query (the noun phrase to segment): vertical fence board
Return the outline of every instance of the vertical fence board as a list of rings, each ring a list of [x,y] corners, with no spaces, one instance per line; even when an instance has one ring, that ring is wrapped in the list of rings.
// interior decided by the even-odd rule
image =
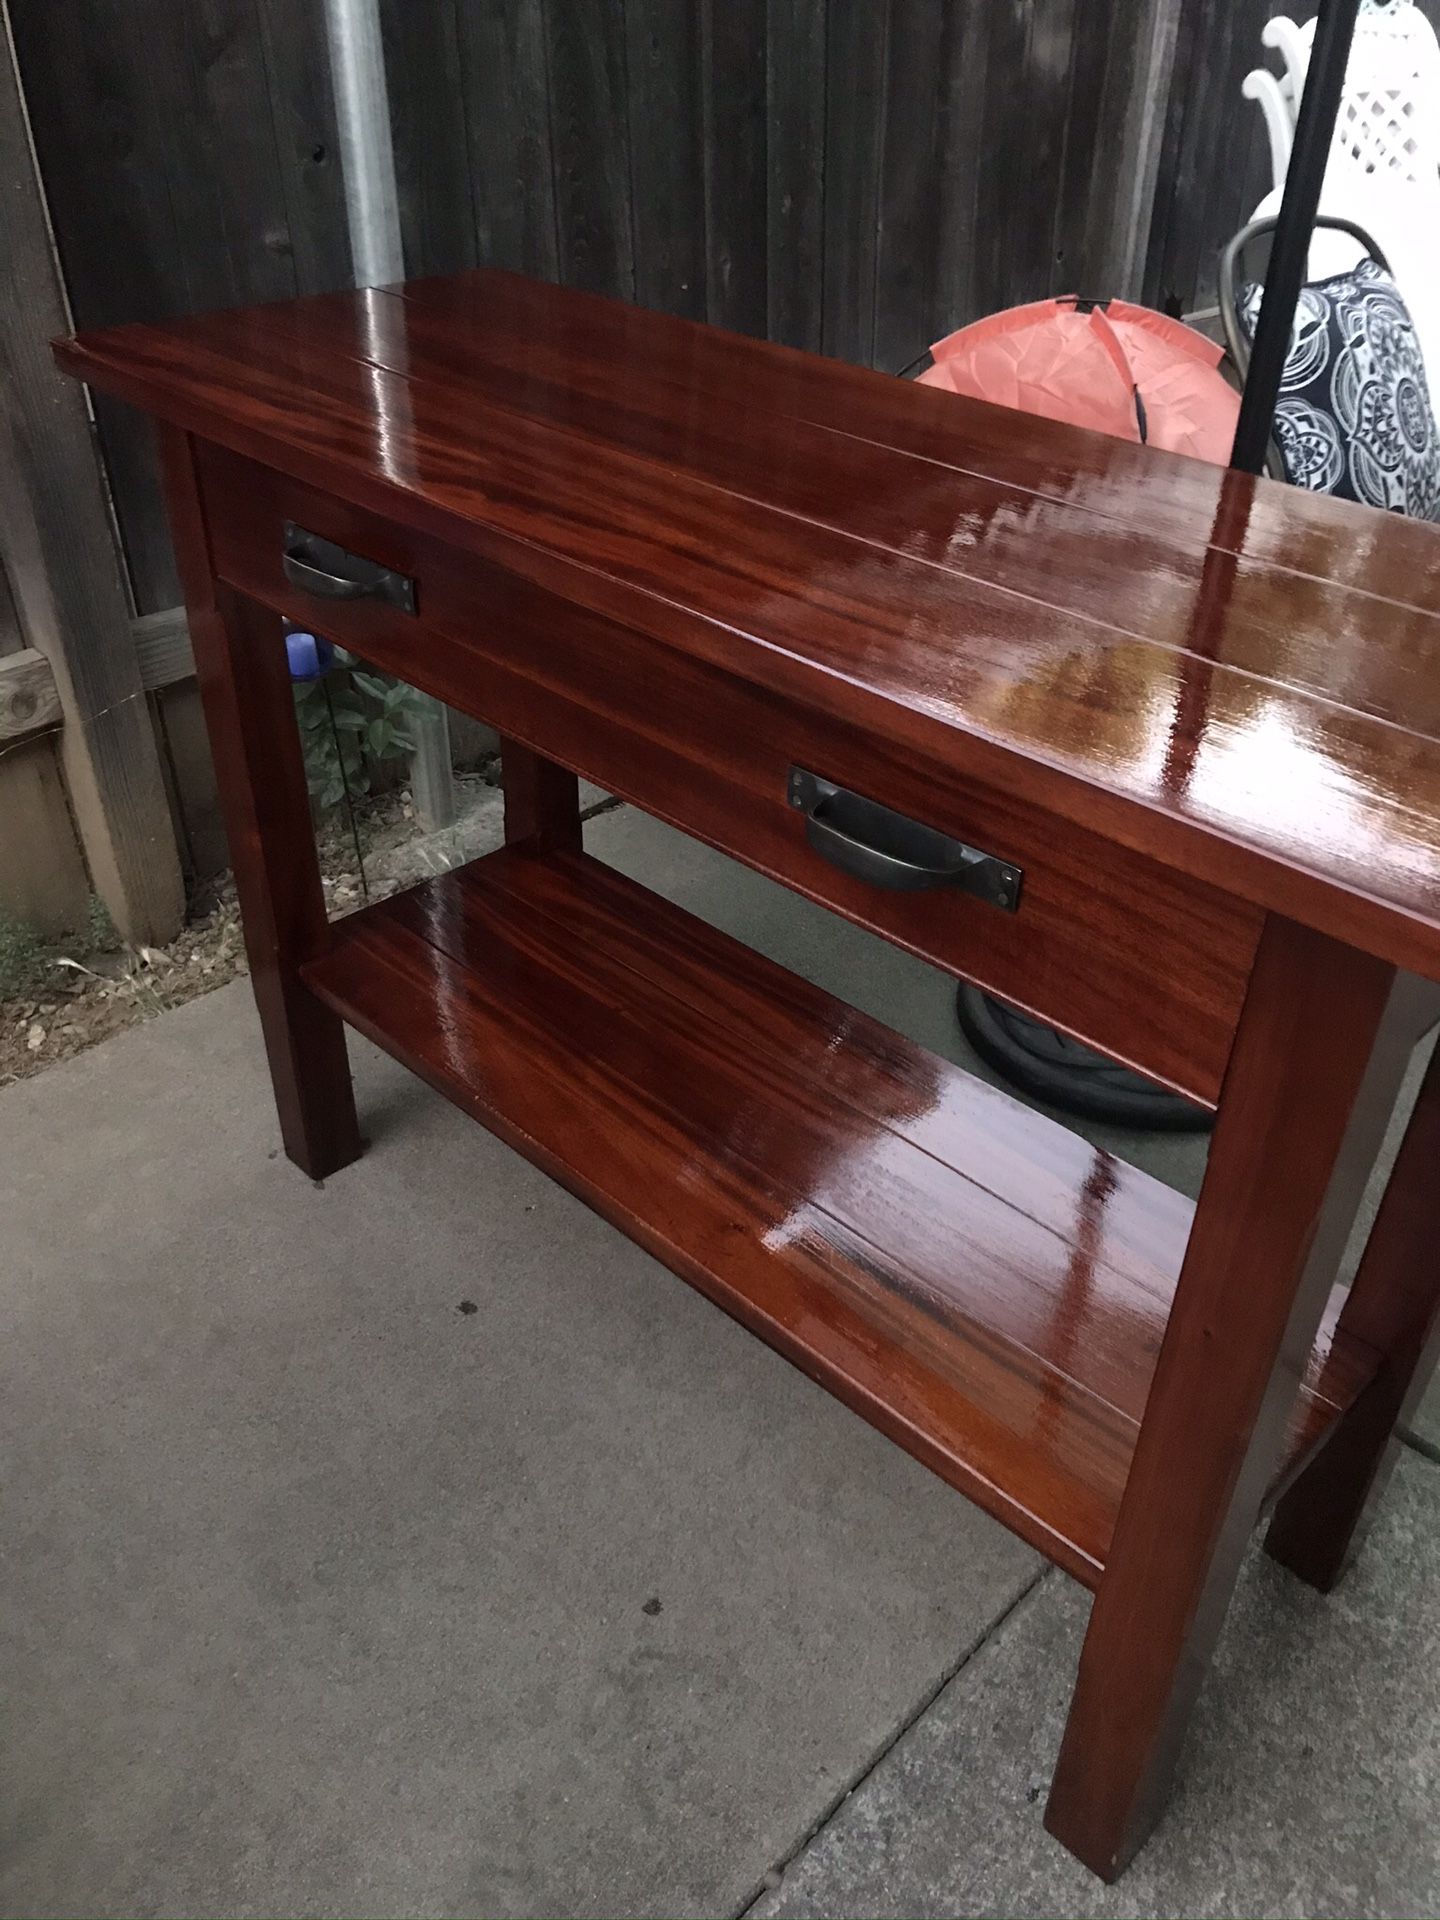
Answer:
[[[1093,293],[1091,285],[1082,283],[1088,267],[1084,243],[1088,205],[1100,152],[1114,149],[1114,132],[1103,125],[1101,116],[1106,65],[1106,43],[1102,37],[1086,29],[1082,19],[1072,39],[1068,95],[1060,187],[1055,207],[1051,293]]]
[[[38,739],[13,746],[0,761],[0,913],[13,916],[46,936],[82,930],[86,924],[90,888],[53,746],[49,739]]]
[[[14,0],[13,27],[71,306],[79,326],[98,326],[281,297],[344,283],[349,268],[341,183],[334,153],[333,116],[319,7],[294,8],[287,0],[193,0],[183,8],[149,0]],[[102,398],[96,408],[137,607],[154,612],[179,598],[147,427],[135,415]]]
[[[625,0],[634,246],[635,297],[641,304],[700,319],[707,312],[703,124],[700,99],[701,55],[699,10],[690,0]]]
[[[987,57],[988,80],[981,157],[980,288],[983,310],[1032,301],[1047,296],[1054,280],[1055,210],[1061,198],[1065,135],[1069,115],[1074,0],[994,0]]]
[[[1106,39],[1095,112],[1096,138],[1088,156],[1077,152],[1072,163],[1077,178],[1074,228],[1069,237],[1074,282],[1082,291],[1139,298],[1143,290],[1147,246],[1155,215],[1160,162],[1175,70],[1176,36],[1184,0],[1139,0],[1119,13],[1114,31]]]
[[[19,618],[5,565],[0,561],[0,657],[23,649],[26,643],[19,624]]]
[[[52,740],[41,738],[0,749],[0,916],[10,914],[48,935],[82,926],[87,902],[88,882],[57,767]],[[4,563],[0,562],[0,660],[25,646]]]
[[[932,339],[979,317],[985,310],[979,282],[977,238],[981,211],[980,186],[985,164],[982,142],[987,88],[990,11],[989,0],[953,0],[946,10],[946,33],[942,56],[936,303]]]
[[[770,338],[785,344],[817,350],[822,344],[826,79],[826,0],[769,0],[767,15],[768,230],[768,310]]]
[[[73,310],[85,325],[156,319],[181,309],[187,293],[179,233],[149,95],[149,75],[128,31],[126,0],[93,0],[82,8],[78,0],[11,0],[11,22],[51,215]]]
[[[1027,33],[1027,0],[987,0],[986,75],[978,166],[975,248],[975,290],[981,313],[1014,304],[1015,279],[1010,268],[1015,249],[1012,225],[1027,218],[1022,197],[1025,167],[1024,146],[1034,135],[1025,103],[1010,82],[1023,71]]]
[[[545,25],[542,0],[459,0],[459,44],[476,227],[476,254],[481,263],[507,267],[552,280],[558,277],[558,262]],[[424,122],[408,131],[407,139],[424,139]]]
[[[186,310],[189,298],[161,138],[149,100],[147,67],[137,57],[124,0],[96,0],[82,10],[77,0],[11,0],[11,19],[36,145],[72,310],[80,326],[155,319]],[[136,601],[145,611],[174,604],[179,594],[160,502],[152,450],[144,422],[117,404],[97,395],[95,405]]]
[[[0,338],[0,554],[24,638],[49,661],[64,721],[56,742],[90,876],[121,932],[136,941],[169,939],[183,916],[183,892],[160,771],[143,704],[138,661],[130,640],[128,600],[116,554],[106,495],[83,394],[55,368],[48,341],[65,327],[66,313],[43,195],[35,173],[31,130],[11,49],[6,6],[0,5]]]
[[[1023,205],[1028,210],[1016,235],[1017,256],[1011,265],[1021,300],[1043,299],[1056,288],[1059,210],[1063,205],[1070,119],[1073,104],[1072,85],[1080,0],[1033,0],[1021,88],[1032,130],[1022,161]]]
[[[412,0],[382,0],[381,21],[390,102],[397,191],[407,276],[454,273],[477,263],[476,215],[467,129],[457,0],[431,0],[417,7]]]
[[[927,0],[890,0],[890,27],[883,84],[881,162],[872,359],[877,366],[898,373],[935,338],[936,276],[940,242],[940,153],[944,23],[942,11]]]
[[[561,275],[567,284],[627,299],[634,297],[635,281],[623,0],[546,0],[549,27],[551,126]]]
[[[1252,141],[1260,122],[1259,108],[1244,100],[1239,91],[1245,72],[1262,62],[1261,28],[1274,10],[1268,0],[1186,0],[1181,13],[1175,66],[1183,81],[1172,89],[1163,143],[1155,214],[1151,229],[1145,277],[1146,298],[1175,312],[1210,303],[1214,295],[1216,257],[1225,240],[1238,229],[1265,188],[1252,163]]]
[[[332,291],[350,284],[352,271],[335,105],[331,86],[323,16],[320,7],[295,5],[295,0],[256,0],[270,113],[286,215],[284,242],[294,265],[296,288],[301,293]]]
[[[197,682],[191,678],[151,697],[156,728],[170,776],[177,831],[188,878],[192,883],[212,878],[231,864]]]
[[[698,0],[701,34],[707,318],[717,325],[764,337],[768,323],[767,179],[768,168],[766,0]]]
[[[151,104],[161,117],[164,169],[181,245],[177,261],[184,278],[187,309],[198,310],[283,298],[297,291],[297,275],[288,232],[288,212],[278,161],[256,10],[250,0],[203,0],[169,13],[169,27],[146,52]]]
[[[875,357],[876,287],[881,221],[881,167],[887,116],[887,43],[892,0],[831,0],[828,25],[825,166],[824,278],[822,340],[826,353],[868,365]]]

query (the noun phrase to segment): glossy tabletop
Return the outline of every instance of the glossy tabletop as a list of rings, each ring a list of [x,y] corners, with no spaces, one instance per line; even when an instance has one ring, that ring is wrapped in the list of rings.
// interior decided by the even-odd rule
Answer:
[[[774,691],[800,697],[997,783],[1187,872],[1417,970],[1440,976],[1440,531],[717,330],[496,272],[87,335],[57,348],[63,364],[86,379],[192,432],[485,556]]]

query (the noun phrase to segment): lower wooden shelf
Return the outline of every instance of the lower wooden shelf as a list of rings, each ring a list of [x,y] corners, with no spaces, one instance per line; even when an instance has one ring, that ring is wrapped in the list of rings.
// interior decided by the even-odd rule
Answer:
[[[310,987],[355,1026],[539,1165],[966,1494],[1087,1585],[1099,1581],[1194,1210],[1189,1201],[582,854],[540,857],[509,848],[337,924],[331,951],[305,969]],[[1369,1352],[1333,1338],[1333,1316],[1317,1348],[1292,1422],[1282,1482],[1314,1451],[1375,1371]]]

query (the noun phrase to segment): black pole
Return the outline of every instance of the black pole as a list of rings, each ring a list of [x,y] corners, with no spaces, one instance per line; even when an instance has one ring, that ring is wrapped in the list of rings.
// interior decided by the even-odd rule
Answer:
[[[1305,279],[1313,231],[1343,91],[1360,0],[1320,0],[1315,37],[1298,116],[1294,143],[1275,231],[1231,459],[1232,468],[1258,474],[1264,469],[1283,372],[1290,349],[1295,313]]]

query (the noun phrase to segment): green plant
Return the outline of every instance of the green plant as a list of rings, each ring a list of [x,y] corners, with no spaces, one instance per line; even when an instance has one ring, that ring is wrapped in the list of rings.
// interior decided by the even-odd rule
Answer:
[[[297,684],[295,691],[296,714],[302,738],[309,790],[323,810],[337,806],[348,790],[352,796],[370,792],[372,766],[413,753],[416,744],[408,726],[418,710],[420,695],[392,678],[362,669],[351,656],[337,650],[334,668],[321,678]]]
[[[92,892],[88,900],[85,934],[88,949],[91,953],[102,952],[108,953],[117,951],[122,944],[119,934],[108,909],[98,895]]]
[[[0,908],[0,1000],[16,999],[38,988],[48,972],[49,961],[44,943],[30,925],[6,909]]]

